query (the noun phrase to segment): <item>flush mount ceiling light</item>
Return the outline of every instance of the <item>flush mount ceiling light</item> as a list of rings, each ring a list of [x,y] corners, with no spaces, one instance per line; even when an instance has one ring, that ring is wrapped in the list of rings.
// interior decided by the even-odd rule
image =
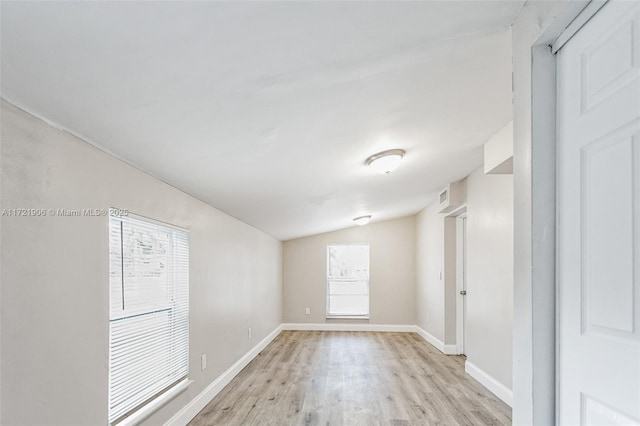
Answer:
[[[371,218],[371,215],[364,215],[366,216],[361,216],[353,219],[354,222],[358,225],[365,225],[369,223]]]
[[[365,164],[378,172],[388,174],[397,168],[405,153],[405,151],[401,149],[392,149],[377,153],[366,159]]]

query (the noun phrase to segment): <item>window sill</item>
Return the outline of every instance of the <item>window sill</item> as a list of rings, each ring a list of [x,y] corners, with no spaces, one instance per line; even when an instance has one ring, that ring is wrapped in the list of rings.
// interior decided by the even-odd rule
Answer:
[[[188,388],[193,381],[189,379],[185,379],[174,386],[135,412],[118,423],[117,426],[132,426],[140,423]]]
[[[364,320],[368,320],[370,319],[368,315],[328,315],[327,314],[326,319],[330,320],[333,319],[354,319],[358,320],[359,319]]]

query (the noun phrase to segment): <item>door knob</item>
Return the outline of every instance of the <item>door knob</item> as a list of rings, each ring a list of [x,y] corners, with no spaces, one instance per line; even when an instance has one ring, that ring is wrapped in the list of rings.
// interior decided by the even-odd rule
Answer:
[[[460,290],[460,294],[464,296],[465,295],[467,294],[466,290],[462,290],[461,292]]]

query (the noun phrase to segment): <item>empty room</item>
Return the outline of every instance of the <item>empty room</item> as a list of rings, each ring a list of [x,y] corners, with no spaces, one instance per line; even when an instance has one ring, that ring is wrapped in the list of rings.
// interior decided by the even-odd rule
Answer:
[[[0,1],[0,426],[176,425],[640,425],[640,0],[282,1]]]

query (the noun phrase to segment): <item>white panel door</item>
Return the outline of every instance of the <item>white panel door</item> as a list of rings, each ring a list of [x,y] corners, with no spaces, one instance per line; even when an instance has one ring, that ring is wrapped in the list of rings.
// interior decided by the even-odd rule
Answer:
[[[608,3],[577,32],[557,54],[558,92],[557,199],[558,229],[557,272],[559,320],[558,339],[558,421],[560,425],[605,425],[640,424],[640,97],[640,1],[612,1]]]

